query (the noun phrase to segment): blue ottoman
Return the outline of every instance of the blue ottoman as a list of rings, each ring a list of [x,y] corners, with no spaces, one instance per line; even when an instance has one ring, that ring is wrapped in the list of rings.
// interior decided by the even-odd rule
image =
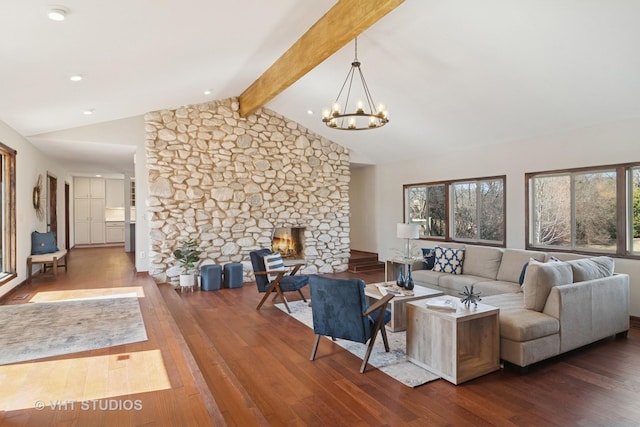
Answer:
[[[243,267],[241,263],[228,263],[224,265],[224,288],[239,288],[243,286]]]
[[[212,291],[221,289],[222,279],[222,266],[209,264],[203,266],[200,268],[201,280],[201,289],[204,291]]]

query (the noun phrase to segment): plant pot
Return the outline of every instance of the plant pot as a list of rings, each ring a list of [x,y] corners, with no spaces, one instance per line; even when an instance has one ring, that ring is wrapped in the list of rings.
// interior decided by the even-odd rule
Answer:
[[[193,274],[181,274],[180,277],[180,287],[183,288],[193,288],[195,284],[195,275]]]

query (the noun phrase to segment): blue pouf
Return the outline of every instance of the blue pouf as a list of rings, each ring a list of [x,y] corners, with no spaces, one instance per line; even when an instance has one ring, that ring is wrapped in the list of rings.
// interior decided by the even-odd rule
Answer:
[[[204,291],[212,291],[221,289],[222,279],[222,267],[218,265],[209,264],[201,267],[200,271],[201,275],[201,289]]]
[[[224,288],[238,288],[243,286],[243,267],[241,263],[228,263],[224,265]]]

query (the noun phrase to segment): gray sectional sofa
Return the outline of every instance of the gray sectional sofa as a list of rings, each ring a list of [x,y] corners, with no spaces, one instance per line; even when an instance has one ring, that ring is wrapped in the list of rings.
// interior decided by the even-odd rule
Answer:
[[[457,296],[467,286],[474,285],[474,291],[481,292],[482,302],[500,308],[501,359],[523,368],[537,362],[616,334],[625,335],[629,327],[629,275],[613,273],[613,259],[608,257],[584,257],[574,254],[548,253],[536,251],[441,243],[440,256],[447,249],[463,250],[461,274],[423,269],[423,263],[413,264],[414,284],[440,290],[447,294]],[[443,269],[441,264],[435,268]]]

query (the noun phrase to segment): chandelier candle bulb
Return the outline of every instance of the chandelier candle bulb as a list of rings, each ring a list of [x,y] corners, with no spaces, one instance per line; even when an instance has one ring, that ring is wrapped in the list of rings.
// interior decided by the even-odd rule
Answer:
[[[360,99],[357,103],[356,112],[359,114],[364,114],[363,103]]]

